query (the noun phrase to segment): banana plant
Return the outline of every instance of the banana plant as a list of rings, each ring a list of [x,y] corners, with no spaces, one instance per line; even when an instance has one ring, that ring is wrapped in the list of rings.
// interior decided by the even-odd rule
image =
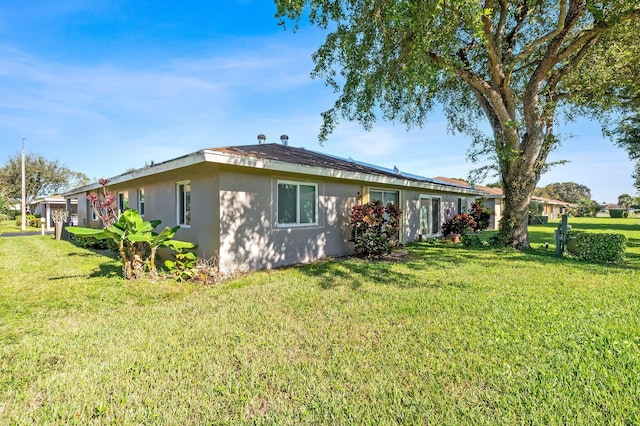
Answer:
[[[124,212],[119,216],[118,221],[101,229],[70,226],[66,228],[70,233],[80,236],[88,236],[100,239],[112,239],[117,243],[119,254],[124,264],[123,269],[124,274],[127,279],[138,278],[143,274],[146,268],[150,274],[155,274],[156,270],[155,258],[159,248],[169,248],[175,251],[196,248],[195,244],[188,242],[172,239],[181,227],[177,226],[172,228],[167,227],[158,234],[152,230],[161,224],[160,220],[145,221],[138,211],[130,209]]]

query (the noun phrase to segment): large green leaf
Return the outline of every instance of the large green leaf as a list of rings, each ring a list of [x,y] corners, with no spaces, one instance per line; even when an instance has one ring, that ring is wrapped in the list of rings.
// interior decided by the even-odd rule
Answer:
[[[79,236],[87,236],[94,237],[98,239],[106,239],[111,237],[105,233],[103,229],[91,228],[70,226],[65,229],[70,233]]]

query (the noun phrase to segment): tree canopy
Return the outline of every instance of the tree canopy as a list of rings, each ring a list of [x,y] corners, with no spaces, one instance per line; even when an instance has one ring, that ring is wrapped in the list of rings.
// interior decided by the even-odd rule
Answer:
[[[581,199],[591,199],[591,190],[587,186],[572,182],[564,182],[560,183],[553,183],[541,188],[535,188],[534,195],[547,198],[564,201],[570,203],[579,203]]]
[[[48,160],[40,155],[30,153],[25,155],[26,194],[28,202],[38,197],[51,195],[89,182],[89,178],[82,173],[72,171],[57,160]],[[22,189],[22,167],[21,152],[8,159],[7,163],[0,169],[0,186],[3,192],[3,196],[9,199],[20,200]]]
[[[500,238],[516,247],[528,247],[527,217],[529,201],[541,174],[548,168],[547,157],[557,146],[559,139],[555,131],[559,112],[564,112],[568,118],[578,113],[604,119],[609,112],[638,102],[640,44],[635,40],[640,29],[640,7],[635,0],[458,0],[452,1],[276,0],[282,25],[308,17],[311,23],[328,31],[326,39],[314,55],[315,66],[312,75],[323,79],[339,93],[333,107],[323,113],[324,123],[320,130],[320,140],[326,139],[342,118],[358,121],[368,130],[378,117],[403,122],[409,127],[424,125],[428,112],[437,104],[442,104],[452,129],[469,134],[474,142],[473,158],[485,158],[499,171],[505,196],[504,215],[500,225]],[[483,122],[488,123],[493,133],[487,136],[481,130]]]

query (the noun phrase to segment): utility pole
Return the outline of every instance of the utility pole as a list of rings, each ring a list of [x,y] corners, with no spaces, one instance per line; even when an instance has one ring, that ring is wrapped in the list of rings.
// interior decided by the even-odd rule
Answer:
[[[25,139],[23,136],[22,141],[22,196],[21,227],[24,232],[26,229],[26,183],[25,162],[25,158],[24,145]]]

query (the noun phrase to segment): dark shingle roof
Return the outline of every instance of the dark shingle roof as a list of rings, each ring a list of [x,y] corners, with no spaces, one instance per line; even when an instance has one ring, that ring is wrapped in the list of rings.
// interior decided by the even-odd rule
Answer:
[[[343,171],[391,177],[415,181],[435,183],[432,179],[389,169],[353,160],[320,153],[301,148],[272,143],[273,144],[266,144],[239,146],[232,146],[213,148],[208,150],[228,154],[283,162],[314,167],[318,167]]]

